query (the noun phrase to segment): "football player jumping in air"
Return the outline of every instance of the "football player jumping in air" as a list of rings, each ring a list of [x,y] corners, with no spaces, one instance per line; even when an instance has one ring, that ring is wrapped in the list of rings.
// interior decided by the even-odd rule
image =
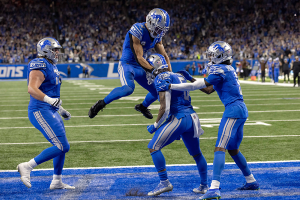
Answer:
[[[147,128],[150,133],[155,133],[151,141],[149,142],[148,147],[160,179],[160,182],[156,188],[148,193],[149,196],[154,196],[159,195],[162,193],[172,191],[173,187],[168,179],[165,159],[161,151],[162,148],[172,143],[174,140],[182,138],[183,141],[189,153],[195,160],[201,179],[199,187],[192,190],[197,193],[204,193],[208,190],[207,179],[207,162],[201,152],[199,144],[199,136],[203,134],[204,132],[201,127],[198,116],[193,109],[189,92],[174,91],[172,92],[168,89],[163,89],[165,83],[186,83],[186,79],[179,73],[173,73],[168,71],[168,65],[164,57],[159,54],[151,54],[147,60],[152,67],[157,71],[154,82],[157,92],[158,98],[160,102],[160,107],[157,119],[153,125],[149,125]]]
[[[69,150],[70,146],[67,139],[64,125],[61,116],[66,120],[70,119],[71,117],[70,113],[61,106],[62,102],[60,99],[60,94],[61,80],[56,65],[58,58],[59,49],[62,48],[57,40],[53,38],[47,37],[39,41],[37,45],[38,58],[32,60],[28,65],[27,84],[28,82],[28,92],[30,95],[30,101],[28,107],[28,117],[33,126],[41,132],[44,136],[53,146],[42,151],[39,155],[27,162],[22,163],[17,166],[17,169],[21,176],[22,182],[29,188],[31,187],[30,174],[34,167],[53,158],[54,173],[52,181],[50,185],[50,189],[75,189],[75,187],[66,184],[62,182],[62,170],[64,165],[65,155]]]
[[[162,43],[162,38],[170,28],[170,18],[168,13],[162,9],[156,8],[149,12],[146,18],[146,22],[134,24],[127,33],[123,45],[123,49],[122,56],[119,63],[118,72],[122,87],[118,87],[114,89],[102,100],[97,101],[90,109],[88,114],[90,118],[94,118],[100,110],[102,110],[105,106],[113,101],[132,94],[135,88],[134,79],[144,88],[149,91],[142,103],[135,106],[135,109],[143,114],[147,119],[152,119],[153,117],[150,111],[147,107],[154,102],[157,98],[155,87],[153,83],[153,79],[156,71],[146,60],[145,57],[148,50],[154,48],[156,52],[163,55],[168,64],[168,70],[171,71],[171,65]]]
[[[231,65],[232,51],[230,45],[222,41],[218,41],[209,46],[207,53],[212,64],[210,67],[208,77],[197,81],[186,72],[184,75],[186,79],[194,83],[170,84],[167,86],[174,91],[171,92],[180,91],[190,91],[199,89],[208,94],[217,91],[220,99],[225,106],[225,110],[218,131],[218,137],[214,151],[213,174],[211,186],[205,195],[199,198],[202,199],[218,199],[221,197],[219,188],[220,184],[220,177],[225,164],[225,152],[228,151],[232,158],[240,169],[245,177],[246,183],[243,187],[237,188],[240,190],[259,190],[259,185],[248,167],[247,162],[243,154],[238,150],[243,137],[243,127],[248,115],[248,111],[243,99],[241,88],[236,74],[234,69]]]

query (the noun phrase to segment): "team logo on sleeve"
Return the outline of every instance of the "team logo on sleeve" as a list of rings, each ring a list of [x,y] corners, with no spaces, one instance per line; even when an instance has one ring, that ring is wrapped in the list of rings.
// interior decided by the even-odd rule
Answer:
[[[145,46],[146,42],[144,41],[142,41],[141,44],[143,46]]]

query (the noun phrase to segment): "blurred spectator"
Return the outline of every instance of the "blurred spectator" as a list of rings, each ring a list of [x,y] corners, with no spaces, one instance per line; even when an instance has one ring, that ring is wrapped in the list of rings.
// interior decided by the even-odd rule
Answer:
[[[294,80],[294,88],[296,85],[296,80],[298,77],[298,87],[300,87],[300,79],[299,81],[300,75],[299,77],[300,73],[300,65],[299,56],[296,56],[296,60],[293,62],[293,66]]]
[[[289,63],[287,58],[284,58],[284,60],[282,64],[282,68],[284,76],[284,84],[286,81],[286,74],[288,78],[288,83],[290,83],[289,76],[290,71],[289,67]]]
[[[196,68],[195,63],[194,61],[192,65],[192,69],[193,77],[195,74]]]
[[[67,77],[70,78],[71,74],[71,69],[70,65],[68,65],[67,70]]]

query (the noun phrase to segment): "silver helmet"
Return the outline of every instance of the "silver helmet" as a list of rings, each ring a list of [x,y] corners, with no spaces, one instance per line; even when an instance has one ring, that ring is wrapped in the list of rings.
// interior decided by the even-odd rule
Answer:
[[[39,56],[44,56],[52,61],[54,62],[52,63],[57,63],[58,59],[57,55],[56,54],[54,49],[60,49],[62,48],[58,41],[56,39],[49,37],[48,37],[41,39],[37,44],[37,51]]]
[[[151,54],[147,59],[147,61],[150,65],[154,67],[155,70],[161,69],[165,69],[168,68],[168,65],[165,59],[161,54],[155,53],[156,54]]]
[[[210,62],[213,62],[213,64],[218,64],[223,62],[227,60],[231,60],[232,58],[232,50],[231,46],[227,43],[222,41],[217,41],[210,45],[207,51],[206,52],[209,58],[210,58]]]
[[[159,8],[154,8],[156,9],[151,10],[146,17],[146,24],[147,28],[149,31],[152,38],[163,37],[169,29],[170,25],[170,18],[168,13],[164,10]]]

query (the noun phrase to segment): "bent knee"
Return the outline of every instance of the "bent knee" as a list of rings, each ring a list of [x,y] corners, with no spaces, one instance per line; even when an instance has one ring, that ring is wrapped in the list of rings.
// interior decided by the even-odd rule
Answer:
[[[235,149],[237,150],[228,150],[228,153],[232,156],[234,156],[238,154],[239,153],[239,149]]]
[[[215,152],[219,151],[226,152],[226,149],[221,147],[215,147],[214,153]]]
[[[63,146],[63,150],[61,150],[65,153],[67,153],[70,149],[70,144],[68,143],[64,145]]]
[[[124,93],[123,92],[124,96],[128,96],[132,94],[134,90],[135,89],[128,86],[129,85],[126,85],[122,86],[122,89]]]
[[[152,149],[149,148],[149,150],[150,154],[156,151],[158,150]]]

